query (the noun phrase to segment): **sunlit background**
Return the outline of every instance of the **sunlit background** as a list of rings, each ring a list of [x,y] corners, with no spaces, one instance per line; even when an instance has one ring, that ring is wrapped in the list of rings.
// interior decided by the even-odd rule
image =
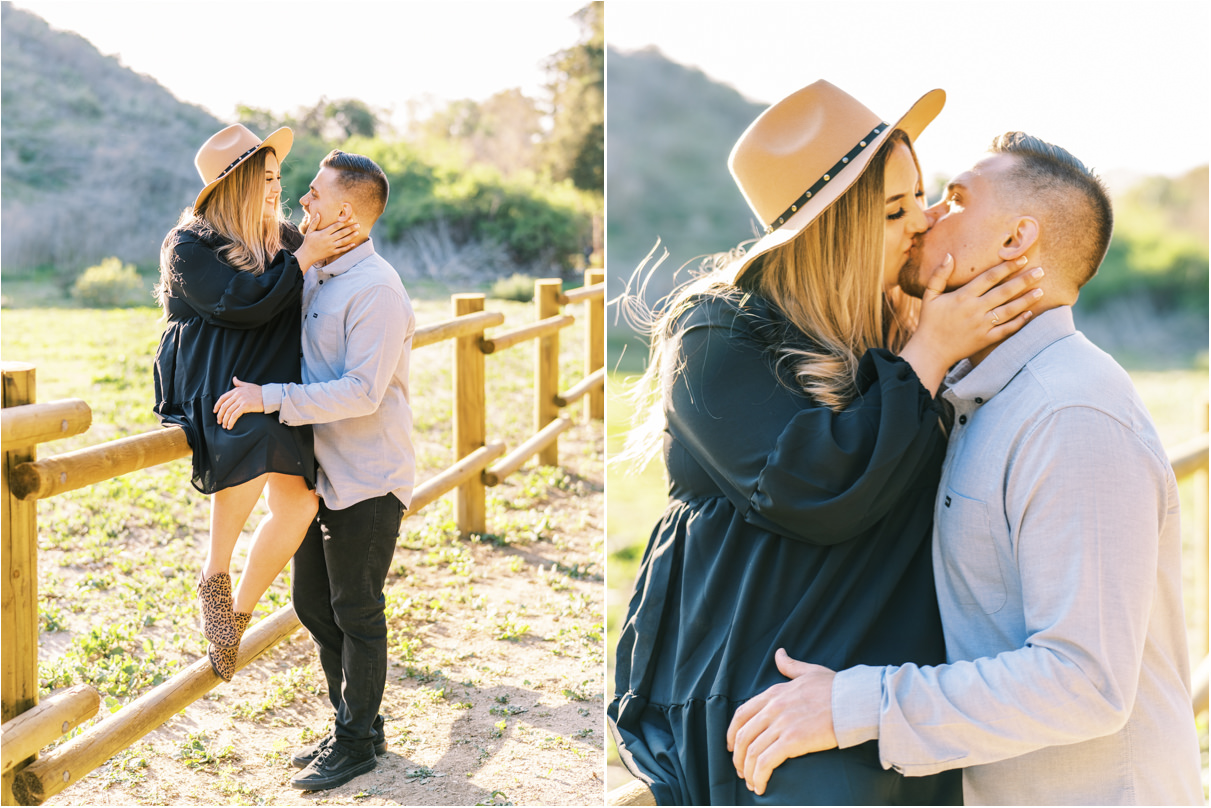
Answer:
[[[314,104],[319,98],[356,98],[388,113],[389,120],[401,126],[433,104],[460,99],[485,99],[502,89],[515,86],[530,97],[538,97],[547,81],[543,58],[577,40],[578,26],[572,15],[584,4],[573,0],[536,0],[522,4],[483,2],[442,3],[288,2],[87,2],[46,0],[14,2],[14,7],[31,11],[58,29],[75,32],[134,71],[151,76],[181,100],[202,107],[221,120],[235,122],[239,104],[283,114]]]

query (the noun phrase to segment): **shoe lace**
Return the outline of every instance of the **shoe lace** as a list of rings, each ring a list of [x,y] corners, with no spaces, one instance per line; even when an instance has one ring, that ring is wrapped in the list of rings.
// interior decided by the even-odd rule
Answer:
[[[334,738],[333,741],[323,745],[320,749],[312,765],[317,768],[321,768],[326,765],[328,758],[336,754],[337,748]]]

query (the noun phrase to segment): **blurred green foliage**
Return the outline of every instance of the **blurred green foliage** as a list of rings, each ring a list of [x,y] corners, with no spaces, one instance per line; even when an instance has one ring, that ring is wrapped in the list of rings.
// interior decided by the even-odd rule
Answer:
[[[1115,231],[1106,257],[1095,278],[1082,289],[1079,305],[1096,311],[1116,299],[1147,299],[1157,311],[1183,310],[1206,314],[1208,310],[1208,169],[1205,165],[1178,178],[1149,177],[1115,200]]]
[[[580,254],[591,231],[592,197],[566,180],[558,182],[543,181],[528,171],[505,178],[497,168],[483,164],[468,165],[441,155],[424,155],[408,143],[353,138],[347,146],[372,158],[387,171],[392,190],[388,207],[380,221],[388,240],[398,239],[409,228],[438,219],[448,222],[462,240],[487,240],[504,244],[517,263],[555,262],[568,267],[571,255]]]
[[[144,284],[133,264],[123,264],[117,257],[110,257],[103,260],[97,265],[87,268],[76,280],[72,288],[72,295],[83,305],[95,308],[109,308],[125,306],[141,303],[145,305],[150,302],[144,297]]]
[[[510,300],[526,303],[533,301],[535,278],[518,272],[506,278],[502,278],[493,283],[490,290],[490,296],[495,299]]]
[[[387,208],[376,226],[375,236],[390,243],[402,239],[409,229],[437,221],[445,221],[457,241],[489,241],[503,245],[515,263],[569,268],[591,242],[593,212],[600,210],[600,198],[575,187],[570,180],[554,182],[527,171],[505,176],[495,165],[466,162],[458,149],[439,144],[419,145],[404,141],[356,136],[336,144],[305,133],[296,139],[295,145],[283,168],[283,198],[293,205],[304,195],[323,158],[333,147],[368,156],[384,169],[391,187]]]

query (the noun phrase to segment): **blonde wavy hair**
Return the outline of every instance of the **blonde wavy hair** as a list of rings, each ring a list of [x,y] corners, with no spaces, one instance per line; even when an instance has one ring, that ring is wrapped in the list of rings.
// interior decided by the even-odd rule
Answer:
[[[863,355],[871,348],[902,349],[915,330],[920,303],[896,289],[886,294],[883,282],[884,214],[885,204],[884,171],[889,155],[898,142],[912,148],[906,133],[896,129],[880,148],[866,171],[844,194],[792,240],[764,254],[736,281],[743,252],[741,248],[708,259],[708,272],[671,292],[657,313],[627,314],[649,337],[650,351],[648,367],[629,395],[637,416],[618,461],[644,465],[658,453],[665,424],[661,395],[666,382],[678,371],[668,347],[679,320],[690,307],[706,298],[723,297],[742,304],[750,294],[763,298],[787,321],[774,346],[777,366],[786,369],[804,394],[835,411],[844,410],[858,395],[858,366]]]
[[[263,273],[269,262],[283,246],[281,231],[287,220],[282,212],[280,195],[272,218],[263,214],[266,155],[274,149],[267,148],[259,150],[233,170],[214,189],[198,208],[185,208],[173,230],[190,229],[204,236],[218,237],[227,243],[217,249],[218,256],[233,268],[259,275]],[[169,280],[167,276],[171,266],[171,253],[167,238],[160,259],[161,277],[155,291],[157,299],[163,307],[166,303]]]

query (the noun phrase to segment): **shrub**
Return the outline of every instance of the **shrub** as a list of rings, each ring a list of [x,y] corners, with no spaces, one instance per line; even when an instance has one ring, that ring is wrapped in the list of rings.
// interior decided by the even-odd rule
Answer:
[[[1134,232],[1124,228],[1122,233],[1116,232],[1104,261],[1095,277],[1081,290],[1079,304],[1088,310],[1098,310],[1118,300],[1148,300],[1159,312],[1184,310],[1203,314],[1207,313],[1208,255],[1206,244],[1178,233]]]
[[[457,244],[478,241],[502,246],[515,264],[539,267],[545,272],[554,267],[569,269],[592,235],[592,215],[597,203],[591,194],[578,190],[568,181],[556,183],[524,171],[506,178],[497,169],[482,164],[468,165],[461,156],[432,147],[421,149],[408,143],[354,138],[344,145],[350,150],[372,157],[388,175],[391,190],[387,208],[375,228],[385,242],[402,241],[410,229],[442,221]]]
[[[123,264],[117,257],[110,257],[103,260],[98,265],[90,267],[78,278],[72,288],[72,295],[85,306],[96,308],[110,308],[131,305],[139,302],[144,295],[144,285],[133,264]]]
[[[515,273],[506,278],[501,278],[492,284],[490,292],[491,297],[504,300],[511,300],[525,303],[533,300],[535,278],[525,274]]]

